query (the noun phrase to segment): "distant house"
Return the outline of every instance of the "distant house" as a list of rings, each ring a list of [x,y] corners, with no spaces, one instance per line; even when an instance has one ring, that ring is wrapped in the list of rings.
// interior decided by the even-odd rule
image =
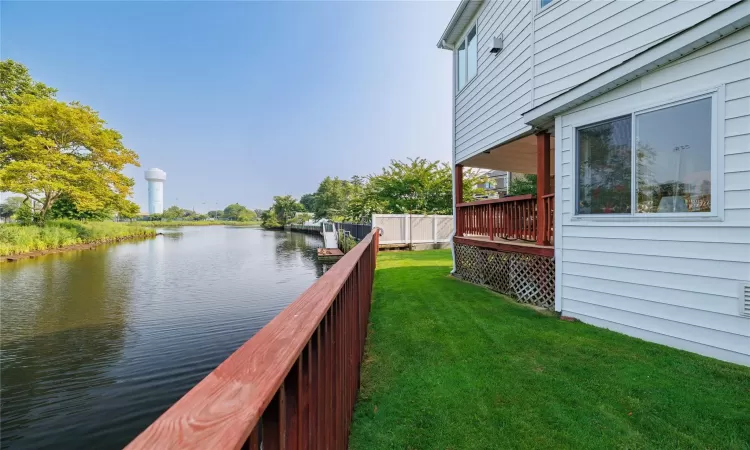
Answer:
[[[484,191],[476,197],[480,199],[499,198],[507,195],[509,182],[511,175],[509,172],[498,170],[489,170],[484,175],[487,180],[477,184],[476,188],[478,188]]]
[[[437,45],[453,52],[455,207],[454,265],[456,275],[514,296],[522,301],[552,308],[566,316],[631,335],[729,361],[750,365],[750,27],[750,1],[658,1],[624,2],[548,0],[491,2],[462,0]],[[464,167],[537,175],[537,194],[464,203],[461,187]]]

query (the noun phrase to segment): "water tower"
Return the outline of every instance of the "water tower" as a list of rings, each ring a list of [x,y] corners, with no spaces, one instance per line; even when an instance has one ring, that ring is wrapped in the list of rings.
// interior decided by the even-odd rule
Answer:
[[[148,182],[148,214],[159,214],[163,213],[163,186],[166,179],[166,172],[157,168],[151,168],[145,172],[145,178]]]

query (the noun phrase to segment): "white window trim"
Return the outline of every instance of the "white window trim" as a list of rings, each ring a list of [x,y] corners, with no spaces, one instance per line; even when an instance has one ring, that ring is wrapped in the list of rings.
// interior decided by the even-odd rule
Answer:
[[[458,55],[458,49],[463,42],[467,50],[467,79],[464,86],[456,91],[455,95],[457,96],[461,94],[466,88],[472,84],[473,80],[478,79],[479,69],[479,36],[478,17],[472,21],[470,25],[463,34],[461,38],[457,41],[454,52],[454,60],[455,66],[454,75],[456,78],[456,87],[458,87],[458,70],[459,66]],[[468,79],[468,45],[467,38],[472,29],[476,29],[475,39],[477,40],[476,52],[477,68],[477,73],[472,78]]]
[[[636,109],[623,110],[608,114],[609,118],[598,121],[571,124],[572,157],[572,192],[573,200],[571,222],[637,222],[641,223],[654,222],[715,222],[724,220],[724,151],[723,146],[724,138],[724,85],[690,95],[648,104]],[[636,116],[642,114],[702,99],[711,97],[711,208],[711,212],[675,213],[640,213],[633,211],[628,214],[579,214],[578,209],[579,158],[578,145],[578,130],[616,119],[629,116],[631,120],[631,171],[631,209],[637,209],[635,202],[637,198],[635,169],[635,142]]]
[[[563,0],[553,0],[548,4],[542,8],[541,0],[533,0],[534,4],[534,12],[535,18],[540,17],[552,10],[556,8],[563,3]]]

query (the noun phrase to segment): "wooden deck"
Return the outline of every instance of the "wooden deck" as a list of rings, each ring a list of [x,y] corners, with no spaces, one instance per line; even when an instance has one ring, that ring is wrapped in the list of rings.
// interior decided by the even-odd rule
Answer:
[[[333,262],[337,261],[343,257],[344,253],[340,249],[336,248],[318,248],[317,253],[318,259],[323,262]]]
[[[475,246],[505,252],[511,252],[529,254],[548,257],[554,257],[554,246],[542,246],[538,245],[534,242],[519,240],[507,240],[500,238],[496,238],[491,240],[486,236],[454,236],[454,242],[461,244]]]

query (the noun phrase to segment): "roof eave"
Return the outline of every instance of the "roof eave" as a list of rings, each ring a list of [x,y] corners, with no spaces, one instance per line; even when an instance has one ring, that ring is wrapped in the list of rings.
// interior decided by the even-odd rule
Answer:
[[[454,41],[459,36],[453,36],[455,33],[455,28],[466,15],[473,16],[485,0],[461,0],[461,1],[436,46],[441,49],[454,50]],[[472,9],[468,7],[472,5]]]

